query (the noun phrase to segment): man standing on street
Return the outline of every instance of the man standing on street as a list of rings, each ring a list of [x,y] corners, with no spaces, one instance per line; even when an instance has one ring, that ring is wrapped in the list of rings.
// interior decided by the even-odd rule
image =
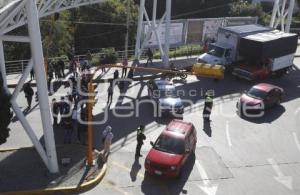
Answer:
[[[108,93],[107,105],[108,105],[112,103],[113,93],[113,84],[111,83],[107,91]]]
[[[25,84],[23,89],[25,94],[25,97],[27,101],[28,105],[27,110],[29,110],[31,108],[32,98],[34,94],[34,92],[31,86],[30,87],[30,82],[29,82]]]
[[[107,126],[103,132],[102,135],[102,141],[104,145],[104,149],[103,156],[106,161],[110,152],[110,148],[114,135],[113,135],[111,126]]]
[[[144,129],[145,129],[144,125],[140,125],[138,129],[137,130],[137,143],[135,157],[142,157],[141,153],[140,153],[142,145],[144,144],[143,142],[146,138],[146,136],[144,134]]]
[[[125,58],[122,63],[122,64],[124,68],[122,68],[122,76],[120,77],[125,78],[127,76],[127,72],[128,60]]]
[[[205,98],[205,102],[203,112],[203,116],[204,122],[211,122],[210,117],[213,105],[213,96],[212,92],[208,91],[207,93],[206,91]]]

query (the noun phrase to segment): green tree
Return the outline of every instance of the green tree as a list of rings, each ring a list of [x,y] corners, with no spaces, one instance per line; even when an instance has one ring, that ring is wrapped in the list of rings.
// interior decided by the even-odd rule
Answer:
[[[86,53],[88,49],[94,52],[99,52],[98,48],[102,48],[113,47],[117,49],[124,49],[126,29],[127,4],[127,0],[111,0],[92,6],[80,7],[76,14],[76,20],[81,22],[76,22],[75,35],[75,44],[77,53]],[[129,45],[134,45],[135,40],[136,26],[138,15],[138,5],[132,0],[130,0],[130,10],[129,17],[130,21],[129,34],[130,39],[129,41]]]
[[[41,19],[41,31],[43,42],[43,47],[45,56],[50,57],[54,57],[64,55],[71,50],[74,40],[74,28],[72,24],[71,16],[71,12],[69,11],[64,11],[57,14]]]
[[[3,82],[1,74],[0,75],[0,145],[6,142],[8,137],[9,137],[9,133],[10,129],[8,127],[10,123],[12,116],[10,100],[10,97],[6,92],[3,86]]]
[[[260,23],[264,25],[269,23],[270,17],[267,13],[264,12],[262,7],[261,4],[253,4],[247,1],[243,0],[239,0],[230,5],[230,10],[229,14],[234,17],[237,16],[253,16],[253,17],[257,16],[259,20],[259,24]]]

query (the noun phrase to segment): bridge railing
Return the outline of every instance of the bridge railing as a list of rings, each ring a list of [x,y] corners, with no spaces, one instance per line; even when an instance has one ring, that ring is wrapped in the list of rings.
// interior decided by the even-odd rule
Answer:
[[[200,54],[199,45],[189,45],[185,46],[170,48],[170,58],[184,57],[189,58],[193,55],[198,55]],[[23,72],[27,66],[29,60],[19,60],[17,61],[6,61],[6,69],[7,75],[14,74],[18,74]],[[104,57],[104,53],[100,52],[99,53],[95,53],[91,56],[93,56],[94,65],[99,63]],[[125,57],[125,51],[116,51],[118,58],[117,57],[117,62],[122,62]],[[54,58],[50,58],[49,61],[61,59],[65,62],[65,67],[69,69],[69,62],[67,58],[68,57],[56,57]],[[77,62],[82,62],[86,60],[86,55],[77,55],[74,57]],[[134,59],[135,51],[133,50],[128,50],[128,56],[129,60],[133,60]],[[153,49],[154,58],[157,59],[161,59],[161,57],[158,49]],[[141,56],[141,60],[146,59],[147,59],[147,57],[146,53],[147,49],[144,49]]]

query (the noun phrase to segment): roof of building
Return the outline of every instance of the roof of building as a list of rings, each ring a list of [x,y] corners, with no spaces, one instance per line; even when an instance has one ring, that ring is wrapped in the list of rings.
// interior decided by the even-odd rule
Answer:
[[[224,30],[239,34],[246,34],[252,32],[263,32],[270,31],[273,29],[269,27],[265,27],[260,25],[255,24],[251,24],[249,25],[233,26],[224,27],[221,29],[225,29]]]

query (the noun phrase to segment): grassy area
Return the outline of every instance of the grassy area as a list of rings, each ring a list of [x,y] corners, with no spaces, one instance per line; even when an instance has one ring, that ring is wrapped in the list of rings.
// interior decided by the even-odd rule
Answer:
[[[199,45],[186,45],[188,46],[177,47],[179,48],[174,48],[170,49],[170,53],[169,54],[170,58],[173,58],[185,56],[200,55],[198,54],[203,53],[203,47]],[[159,50],[156,50],[154,53],[154,57],[155,59],[159,59],[161,58]]]

